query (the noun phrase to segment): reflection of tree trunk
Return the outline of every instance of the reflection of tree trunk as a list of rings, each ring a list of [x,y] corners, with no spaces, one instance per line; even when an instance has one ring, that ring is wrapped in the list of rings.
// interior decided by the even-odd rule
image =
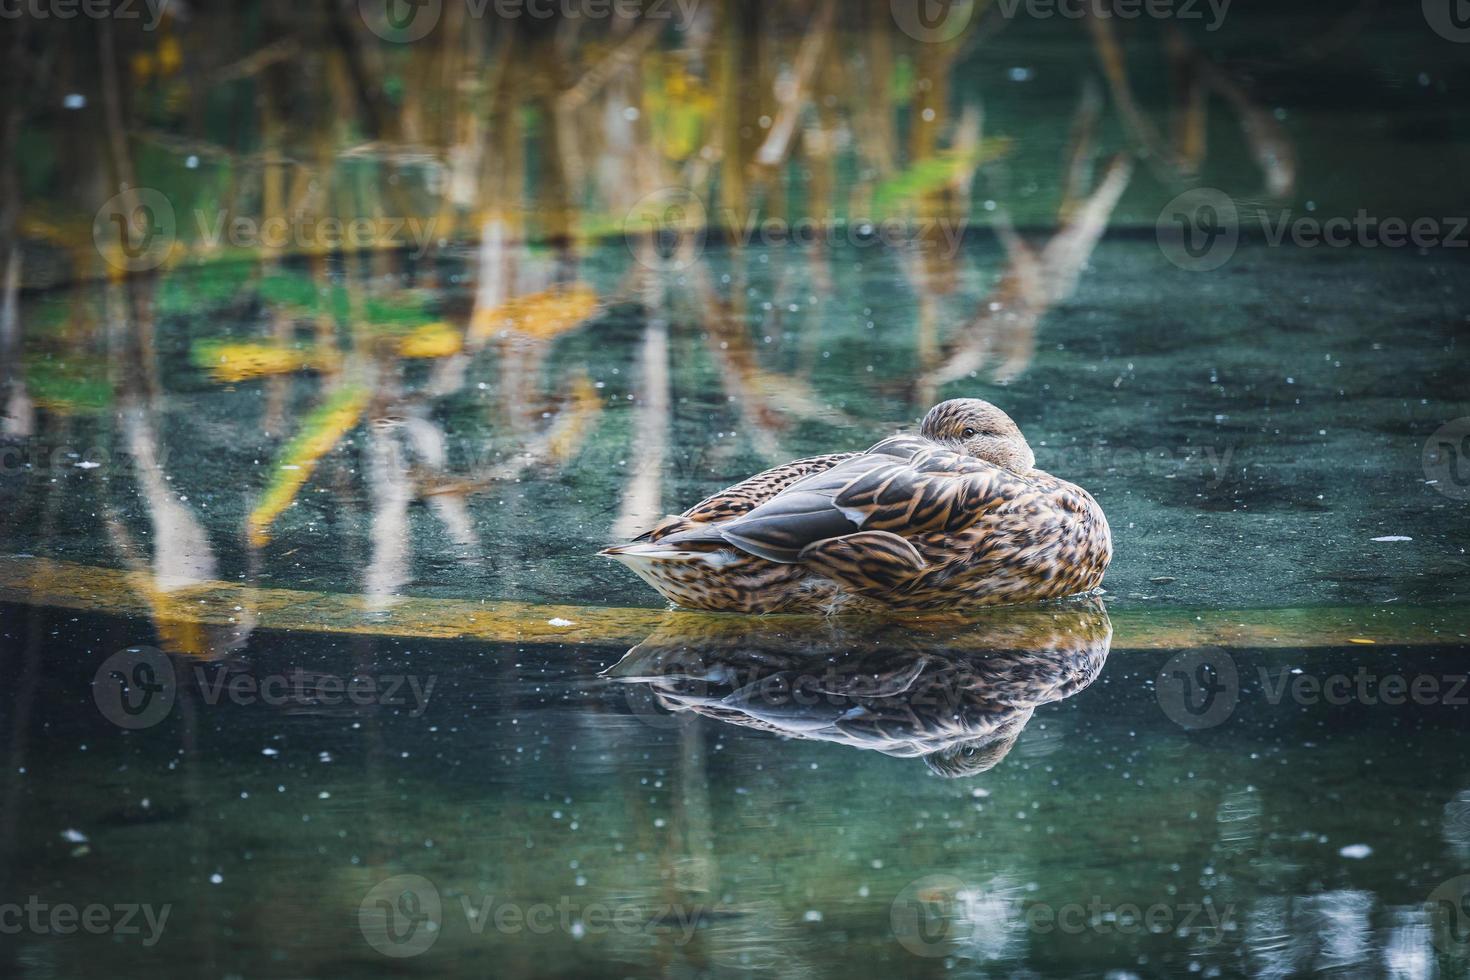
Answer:
[[[170,486],[163,469],[156,423],[142,401],[126,398],[120,409],[124,441],[134,460],[135,475],[152,525],[152,565],[155,588],[167,592],[216,579],[216,560],[206,531],[191,509],[184,504]]]
[[[715,854],[715,838],[709,792],[709,780],[705,750],[703,719],[692,712],[684,712],[679,717],[679,829],[682,835],[683,857],[677,868],[677,884],[683,904],[687,909],[704,905],[715,891],[719,877]]]
[[[395,427],[374,424],[368,427],[368,449],[365,462],[365,475],[372,504],[370,535],[372,550],[364,576],[364,591],[370,609],[385,609],[394,603],[407,579],[409,558],[408,509],[413,497],[408,469]]]
[[[4,78],[13,84],[4,86],[13,95],[6,102],[3,118],[0,122],[0,434],[12,437],[28,437],[34,429],[33,410],[20,368],[21,351],[18,304],[21,275],[21,254],[18,229],[21,202],[17,159],[22,100],[14,83],[21,68],[28,22],[23,20],[8,27],[11,37]]]
[[[29,795],[25,776],[32,707],[42,671],[41,651],[48,612],[42,606],[31,606],[25,612],[26,624],[23,664],[14,662],[11,656],[16,647],[10,643],[0,644],[0,669],[5,677],[14,679],[14,689],[10,697],[11,715],[8,721],[9,736],[4,794],[4,806],[0,808],[0,894],[15,894],[11,877],[11,862],[15,852],[16,833],[22,816],[24,802]],[[46,489],[39,530],[40,551],[44,554],[52,543],[57,514],[63,501],[63,484],[51,480]],[[55,442],[63,446],[68,440],[64,431]],[[48,577],[55,573],[42,571]]]
[[[612,530],[614,538],[624,539],[633,537],[650,527],[661,515],[663,469],[667,451],[670,410],[670,382],[667,322],[656,312],[657,307],[651,307],[641,357],[641,391],[637,407],[631,469],[617,519]]]
[[[469,557],[480,550],[472,518],[468,510],[466,493],[458,490],[445,490],[427,496],[427,503],[444,526],[451,539],[462,551],[461,557]],[[445,434],[438,426],[420,413],[421,409],[417,409],[404,422],[404,434],[416,457],[435,474],[442,475],[446,470],[448,459]]]
[[[759,27],[759,12],[752,0],[725,0],[721,12],[722,21],[719,76],[722,166],[720,179],[721,205],[725,214],[737,218],[749,204],[746,183],[746,168],[753,155],[758,135],[759,97],[750,81],[756,71],[759,61],[756,49],[756,38]]]

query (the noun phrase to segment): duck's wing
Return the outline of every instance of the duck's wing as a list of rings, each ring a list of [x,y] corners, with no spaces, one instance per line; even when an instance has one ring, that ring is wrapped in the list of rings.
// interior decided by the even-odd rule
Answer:
[[[706,525],[727,521],[747,513],[803,478],[821,473],[862,453],[848,452],[807,457],[769,469],[708,497],[679,515],[666,518],[653,528],[638,537],[635,541],[658,541],[676,533],[696,530]]]
[[[822,543],[834,563],[871,563],[881,579],[907,568],[923,568],[923,561],[906,538],[913,534],[934,531],[956,532],[973,524],[988,510],[1008,499],[1007,481],[1015,476],[989,463],[931,447],[904,458],[874,451],[845,461],[821,473],[800,480],[759,506],[718,528],[721,538],[742,550],[778,562],[793,563],[823,556],[804,550]]]

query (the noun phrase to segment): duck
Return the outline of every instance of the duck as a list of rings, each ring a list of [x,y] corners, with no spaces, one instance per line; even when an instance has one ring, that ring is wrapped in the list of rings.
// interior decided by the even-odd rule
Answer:
[[[832,613],[851,608],[875,611],[958,612],[970,607],[1032,602],[1096,592],[1112,556],[1111,530],[1101,508],[1085,489],[1036,468],[1035,455],[1017,424],[997,406],[977,398],[955,398],[934,406],[923,418],[918,433],[889,436],[862,452],[842,452],[804,458],[769,469],[708,497],[681,514],[668,516],[627,544],[608,548],[599,553],[624,564],[676,606],[697,610],[748,613]]]

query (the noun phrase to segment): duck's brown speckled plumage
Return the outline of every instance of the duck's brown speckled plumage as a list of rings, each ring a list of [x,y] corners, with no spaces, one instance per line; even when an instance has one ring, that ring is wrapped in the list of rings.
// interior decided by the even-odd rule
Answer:
[[[668,518],[633,544],[608,550],[675,603],[691,608],[761,613],[833,608],[843,604],[921,610],[1031,601],[1075,594],[1097,588],[1112,554],[1110,531],[1100,508],[1085,490],[1034,468],[1034,457],[1011,420],[991,405],[973,400],[956,400],[938,405],[925,419],[920,435],[887,438],[865,452],[812,457],[769,470],[700,502],[681,516]]]

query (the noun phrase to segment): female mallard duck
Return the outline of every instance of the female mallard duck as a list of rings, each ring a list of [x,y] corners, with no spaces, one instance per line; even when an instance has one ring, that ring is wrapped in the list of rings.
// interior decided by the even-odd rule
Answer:
[[[840,453],[802,459],[764,472],[704,500],[680,516],[667,518],[630,544],[601,552],[622,562],[674,603],[689,608],[757,613],[829,610],[849,604],[880,608],[930,610],[1042,600],[1096,589],[1112,555],[1110,528],[1100,508],[1087,491],[1034,468],[1034,455],[1016,424],[997,407],[979,399],[954,399],[935,406],[923,420],[919,436],[893,436],[860,453]]]

